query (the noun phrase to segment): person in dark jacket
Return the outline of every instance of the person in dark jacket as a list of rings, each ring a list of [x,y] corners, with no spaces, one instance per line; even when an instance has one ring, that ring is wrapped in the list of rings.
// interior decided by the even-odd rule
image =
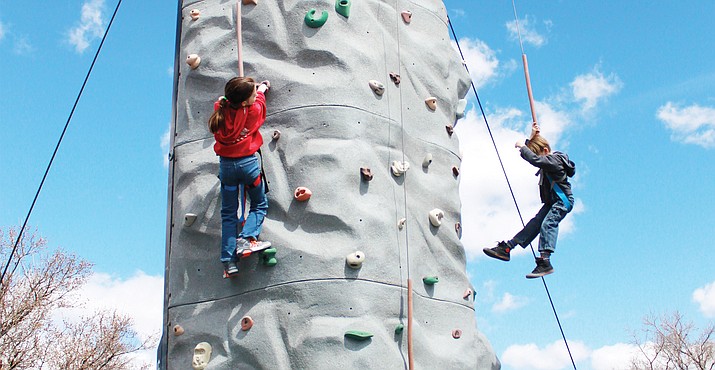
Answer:
[[[539,247],[540,257],[536,257],[536,266],[532,272],[526,275],[527,278],[536,278],[551,274],[554,270],[550,262],[550,256],[555,250],[559,224],[573,208],[574,198],[568,178],[575,174],[575,163],[569,159],[567,154],[557,151],[552,152],[548,141],[540,135],[538,126],[535,122],[532,126],[532,136],[523,143],[519,141],[514,146],[520,150],[521,157],[538,169],[540,197],[543,205],[536,215],[511,240],[498,242],[496,247],[483,249],[484,253],[491,257],[505,261],[510,261],[510,252],[515,246],[519,245],[525,248],[539,235]]]

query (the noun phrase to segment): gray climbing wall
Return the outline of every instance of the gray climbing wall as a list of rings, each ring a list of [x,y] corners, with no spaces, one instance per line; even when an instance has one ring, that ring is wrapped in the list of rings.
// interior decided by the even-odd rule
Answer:
[[[446,129],[455,122],[457,102],[467,94],[469,78],[450,44],[446,12],[442,1],[352,0],[349,19],[335,12],[335,0],[258,0],[256,4],[241,5],[244,74],[273,83],[267,95],[268,117],[262,130],[264,161],[270,185],[269,210],[261,237],[277,247],[277,266],[263,266],[258,255],[241,260],[239,277],[223,279],[219,261],[220,209],[218,162],[206,123],[226,81],[237,74],[236,0],[185,0],[180,5],[174,131],[170,177],[170,205],[166,269],[165,340],[160,352],[163,369],[190,369],[194,345],[208,341],[213,349],[208,369],[398,369],[407,367],[407,279],[414,284],[414,361],[417,369],[494,369],[500,366],[487,340],[477,329],[472,295],[465,297],[471,287],[465,269],[465,253],[455,226],[460,220],[459,177],[452,169],[460,165],[458,139]],[[311,7],[328,13],[327,22],[320,28],[309,28],[303,20]],[[367,256],[360,270],[346,266],[346,255],[360,250]],[[301,185],[312,190],[312,198],[302,203],[293,198],[293,191]],[[396,177],[390,168],[394,161],[410,163],[409,171]],[[429,214],[434,208],[445,211],[439,228],[430,224]],[[360,341],[344,335],[352,330],[372,333],[370,340]],[[243,316],[250,316],[256,322],[248,332],[240,329]],[[384,83],[384,94],[376,94],[369,85],[370,79]],[[202,58],[195,70],[184,61],[192,53]],[[371,168],[374,178],[368,182],[361,178],[360,167]],[[423,284],[423,277],[438,276],[436,285]],[[390,80],[391,71],[402,77],[399,86]],[[401,14],[405,9],[412,12],[411,22],[404,21]],[[424,101],[435,96],[437,103],[434,111]],[[185,221],[186,214],[197,215],[190,227]],[[429,167],[421,166],[428,153],[433,157]],[[283,133],[277,141],[270,138],[275,129]],[[189,16],[192,9],[201,11],[197,20]],[[395,330],[401,323],[406,329],[399,334]],[[405,218],[404,228],[398,228],[398,220]]]

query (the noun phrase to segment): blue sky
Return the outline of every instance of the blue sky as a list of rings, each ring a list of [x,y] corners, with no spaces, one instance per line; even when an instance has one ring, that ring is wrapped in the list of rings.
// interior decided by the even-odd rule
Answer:
[[[517,1],[519,23],[529,64],[539,123],[555,149],[567,152],[577,164],[577,175],[573,182],[577,206],[564,222],[553,262],[556,272],[545,278],[579,369],[608,369],[626,365],[632,331],[640,329],[643,316],[678,310],[701,328],[715,319],[715,250],[708,245],[715,237],[715,175],[715,77],[712,16],[715,2],[662,1],[652,3],[590,0],[577,2]],[[176,3],[164,1],[147,5],[143,2],[123,2],[29,223],[53,244],[93,261],[96,274],[80,295],[88,307],[115,306],[135,317],[139,331],[146,334],[160,330],[165,236],[167,175],[166,158],[171,111],[175,35]],[[0,93],[0,226],[21,225],[116,2],[99,0],[51,2],[40,7],[0,0],[0,41],[3,81]],[[567,369],[571,366],[541,282],[523,279],[534,266],[529,250],[517,253],[509,263],[487,259],[480,249],[512,236],[521,225],[474,96],[470,93],[468,115],[456,125],[464,156],[461,179],[464,231],[462,240],[469,255],[468,271],[477,292],[476,307],[478,323],[507,369]],[[531,117],[524,83],[520,46],[513,32],[514,13],[510,1],[446,0],[447,7],[525,221],[539,208],[535,170],[520,159],[512,144],[526,135]]]

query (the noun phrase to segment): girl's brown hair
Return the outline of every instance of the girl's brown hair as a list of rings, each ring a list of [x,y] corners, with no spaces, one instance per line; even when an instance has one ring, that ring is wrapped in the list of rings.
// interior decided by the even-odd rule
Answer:
[[[538,134],[528,141],[527,147],[533,152],[538,155],[542,154],[543,150],[547,148],[551,151],[550,145],[546,139]]]
[[[249,77],[234,77],[225,84],[224,95],[219,101],[219,109],[215,110],[209,119],[208,123],[208,127],[211,133],[215,133],[224,127],[224,121],[223,108],[229,105],[231,108],[238,109],[242,103],[251,97],[255,88],[255,81]]]

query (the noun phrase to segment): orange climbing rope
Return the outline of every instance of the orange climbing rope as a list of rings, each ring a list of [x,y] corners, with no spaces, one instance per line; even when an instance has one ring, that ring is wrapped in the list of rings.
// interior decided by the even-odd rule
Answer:
[[[522,61],[524,70],[527,92],[529,100],[533,123],[538,124],[537,118],[535,110],[534,102],[529,72],[527,57],[525,53],[522,41],[518,18],[516,10],[515,2],[516,1],[512,0],[512,5],[513,7],[516,25],[519,42],[522,54]]]
[[[241,0],[237,0],[236,5],[236,25],[237,41],[238,69],[238,73],[239,77],[244,77],[244,73],[242,55],[242,36],[241,32],[242,28],[242,24],[241,17],[242,19],[241,4]]]

